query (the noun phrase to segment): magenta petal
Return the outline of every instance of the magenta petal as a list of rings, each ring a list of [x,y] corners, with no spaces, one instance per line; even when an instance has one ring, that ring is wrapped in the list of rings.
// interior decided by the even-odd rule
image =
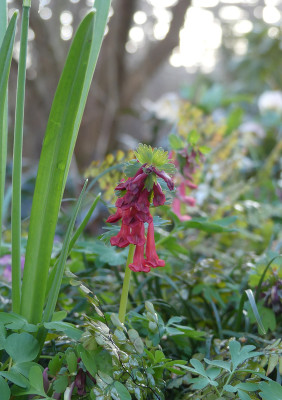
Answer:
[[[164,204],[166,199],[164,194],[162,190],[160,185],[157,183],[158,184],[154,184],[153,189],[154,194],[153,201],[154,206],[160,206]]]
[[[111,215],[107,218],[106,222],[110,223],[114,223],[121,219],[122,217],[122,210],[119,208],[117,208],[117,210],[115,214]]]
[[[112,237],[110,240],[111,245],[113,246],[117,246],[121,248],[127,247],[129,244],[127,237],[130,231],[129,227],[123,224],[122,225],[120,231],[117,235]]]
[[[153,222],[151,222],[148,227],[147,239],[146,248],[146,260],[144,260],[144,266],[147,267],[153,268],[160,267],[164,267],[165,265],[165,261],[160,259],[159,258],[156,252],[156,249],[154,235],[154,227]]]
[[[140,223],[136,225],[131,228],[131,233],[128,235],[127,236],[128,241],[132,244],[137,245],[135,246],[140,246],[144,245],[146,241],[145,236],[145,232],[144,225],[141,221]]]
[[[153,169],[153,170],[156,174],[158,176],[163,179],[166,183],[170,191],[174,189],[174,184],[172,179],[169,175],[162,171],[157,170],[154,166]]]
[[[135,272],[148,272],[150,271],[150,267],[144,265],[144,245],[140,246],[136,246],[134,254],[133,261],[129,266],[130,269]]]

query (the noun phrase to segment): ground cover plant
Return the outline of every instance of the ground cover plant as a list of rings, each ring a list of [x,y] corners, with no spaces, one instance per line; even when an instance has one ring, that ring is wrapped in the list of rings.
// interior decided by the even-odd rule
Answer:
[[[101,163],[93,162],[86,171],[87,179],[75,204],[62,213],[61,205],[75,142],[106,25],[110,6],[110,0],[96,0],[94,10],[85,16],[73,40],[51,108],[37,174],[28,229],[21,219],[22,187],[21,167],[27,39],[30,0],[24,0],[21,15],[21,40],[14,139],[12,186],[6,181],[7,137],[7,88],[18,12],[13,15],[6,29],[6,2],[0,0],[0,72],[1,167],[0,180],[1,240],[0,387],[1,399],[183,399],[266,399],[281,400],[282,351],[281,332],[282,279],[281,234],[281,109],[271,107],[252,114],[244,96],[230,99],[223,91],[209,89],[194,97],[184,91],[173,124],[159,119],[154,108],[154,124],[167,124],[167,149],[141,144],[128,153],[120,151],[109,155]],[[90,234],[91,220],[102,214],[102,233]],[[218,120],[215,115],[219,105],[223,110],[224,117]],[[11,213],[7,211],[10,190],[12,194]],[[258,125],[247,125],[255,119]]]

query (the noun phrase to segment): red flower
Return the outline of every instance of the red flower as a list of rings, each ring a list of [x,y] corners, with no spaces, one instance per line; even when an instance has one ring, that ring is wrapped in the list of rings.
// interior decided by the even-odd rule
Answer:
[[[111,245],[113,246],[117,246],[122,248],[127,247],[130,243],[127,238],[130,232],[130,227],[122,223],[120,231],[117,235],[112,237],[110,240]]]
[[[159,206],[164,204],[166,199],[164,194],[159,183],[155,184],[154,183],[153,190],[154,194],[153,201],[154,206]]]
[[[110,223],[114,223],[121,219],[122,217],[122,210],[119,208],[118,207],[116,213],[112,215],[107,218],[106,222]]]
[[[154,184],[152,190],[148,191],[145,185],[147,177],[151,174],[155,174],[165,180],[169,189],[173,190],[173,182],[171,177],[165,173],[157,170],[154,166],[147,166],[144,164],[138,170],[134,176],[120,182],[115,189],[120,191],[120,195],[115,204],[117,208],[116,213],[108,218],[106,222],[114,223],[121,219],[122,221],[120,232],[110,240],[111,244],[122,248],[134,243],[136,247],[133,261],[130,265],[129,268],[137,272],[149,272],[151,267],[163,267],[166,263],[158,258],[155,245],[153,219],[150,213],[150,200],[153,196],[153,202],[154,206],[164,205],[165,201],[165,196],[159,184]],[[146,251],[146,261],[144,258],[144,246],[146,242],[144,223],[149,223]]]
[[[174,188],[174,184],[172,179],[169,175],[164,172],[159,171],[154,167],[152,168],[156,175],[163,179],[166,183],[169,189],[169,190],[173,190]]]
[[[150,272],[150,267],[145,265],[144,262],[144,245],[139,246],[137,245],[135,249],[133,260],[133,261],[129,266],[130,269],[135,272]]]
[[[145,232],[144,225],[141,221],[140,223],[135,225],[131,227],[131,233],[128,235],[127,236],[128,242],[137,246],[141,246],[145,244],[146,241],[145,236]]]
[[[150,267],[154,268],[159,267],[164,267],[165,265],[165,261],[160,259],[159,258],[156,252],[156,249],[154,235],[154,227],[153,222],[151,222],[148,227],[147,239],[146,248],[146,260],[144,260],[144,264],[146,267]]]

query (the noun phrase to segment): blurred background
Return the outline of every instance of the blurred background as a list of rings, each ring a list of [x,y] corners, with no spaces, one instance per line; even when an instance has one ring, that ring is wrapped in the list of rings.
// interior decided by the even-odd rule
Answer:
[[[165,134],[169,128],[162,121],[170,121],[182,98],[198,104],[207,112],[213,113],[213,117],[218,121],[235,108],[242,108],[249,113],[258,113],[258,98],[264,91],[274,91],[274,107],[282,109],[281,89],[282,85],[282,59],[280,55],[282,47],[281,26],[282,0],[113,0],[109,23],[83,119],[75,152],[78,170],[83,171],[93,160],[102,159],[109,152],[118,148],[127,149],[142,141],[151,144],[165,144]],[[32,4],[29,37],[24,148],[24,160],[38,160],[43,137],[53,97],[73,35],[80,21],[93,5],[94,0],[33,0]],[[20,42],[16,42],[10,86],[15,94],[17,64]],[[12,131],[15,98],[10,96],[10,131]],[[22,4],[20,0],[9,0],[9,15]],[[238,121],[243,122],[241,113],[237,112]]]

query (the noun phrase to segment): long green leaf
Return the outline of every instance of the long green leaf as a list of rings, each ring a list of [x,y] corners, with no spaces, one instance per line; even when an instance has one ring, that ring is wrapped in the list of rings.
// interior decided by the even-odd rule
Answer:
[[[105,18],[104,24],[96,22],[103,11],[106,15],[108,11],[109,0],[100,0],[99,5],[101,9],[97,14],[95,26],[94,12],[90,12],[85,18],[81,24],[73,41],[55,96],[50,114],[40,159],[31,215],[22,290],[21,313],[31,322],[38,323],[41,319],[43,310],[50,259],[58,214],[71,159],[95,65],[103,37],[107,18]],[[97,34],[94,41],[95,31]]]
[[[0,49],[0,246],[1,248],[2,232],[3,205],[4,197],[7,152],[7,89],[11,63],[15,34],[17,16],[18,12],[15,12],[10,22],[3,39],[0,37],[1,48]],[[3,16],[1,15],[0,24],[5,24],[2,26],[6,27],[6,14],[2,3],[0,10],[2,14],[3,11]],[[3,33],[3,28],[1,25],[1,36]]]
[[[263,334],[266,334],[266,332],[259,314],[256,303],[254,295],[252,290],[250,289],[249,289],[245,291],[247,296],[248,296],[249,301],[253,312],[257,322]]]
[[[43,317],[43,322],[50,322],[52,318],[54,310],[56,305],[63,276],[66,262],[69,251],[70,241],[71,243],[71,237],[74,226],[84,195],[88,180],[86,181],[80,195],[74,210],[70,221],[68,227],[65,237],[61,253],[58,262],[56,269],[55,276],[53,280],[52,285],[49,292],[46,306]]]
[[[27,46],[28,38],[29,17],[30,7],[25,6],[24,5],[22,15],[20,50],[17,86],[17,94],[15,118],[14,138],[13,161],[12,188],[12,233],[12,308],[14,312],[19,313],[20,311],[21,283],[21,188],[22,166],[22,152],[23,134],[24,112],[25,89],[26,73]]]
[[[281,254],[272,258],[267,265],[259,281],[256,291],[255,297],[255,301],[258,302],[260,294],[261,288],[263,282],[267,272],[271,265],[277,258],[281,258],[282,256]]]
[[[83,220],[75,232],[69,244],[68,250],[68,254],[69,254],[76,242],[79,237],[86,226],[91,216],[92,216],[93,212],[101,197],[101,193],[99,193],[92,204]],[[48,295],[50,289],[53,281],[55,279],[55,275],[57,267],[58,261],[57,261],[51,271],[48,277],[47,288],[46,294]],[[88,189],[88,187],[87,186],[86,193]]]

